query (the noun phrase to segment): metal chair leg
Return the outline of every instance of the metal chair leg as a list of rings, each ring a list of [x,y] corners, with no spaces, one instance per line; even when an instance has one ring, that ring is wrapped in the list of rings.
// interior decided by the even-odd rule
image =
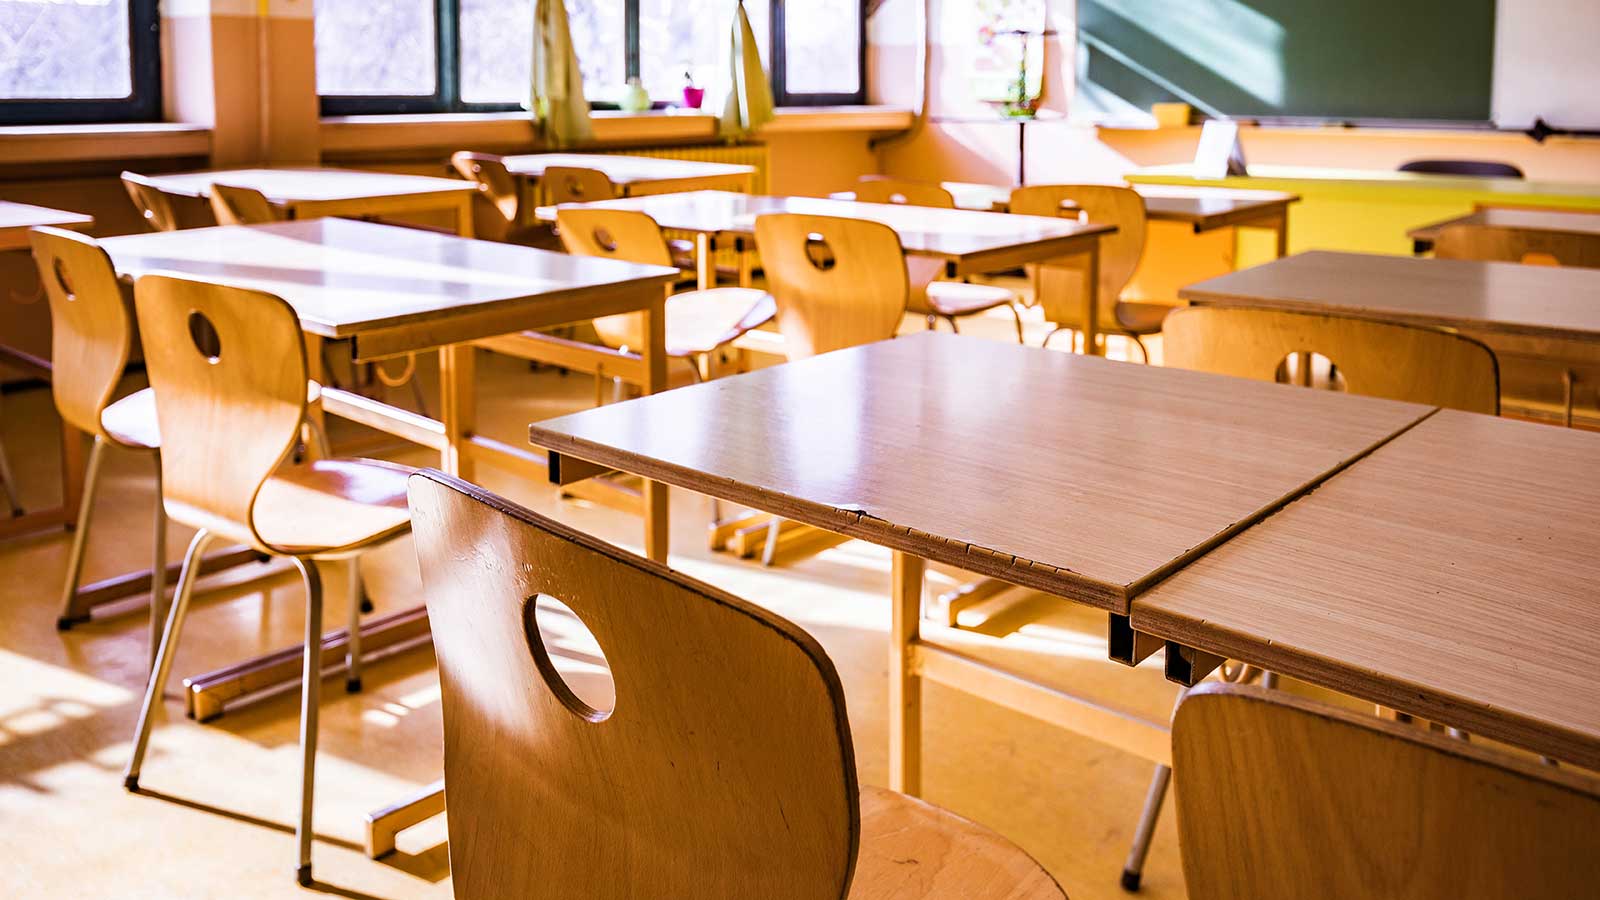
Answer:
[[[10,508],[12,517],[20,517],[25,513],[18,496],[15,485],[16,484],[3,443],[0,443],[0,488],[3,488],[4,494]]]
[[[953,334],[959,334],[959,330],[956,318],[953,316],[944,316],[945,320],[949,323]]]
[[[162,702],[172,663],[193,592],[194,583],[200,576],[200,561],[204,551],[211,542],[213,535],[203,530],[196,533],[186,552],[173,600],[167,618],[154,668],[149,678],[137,727],[133,751],[124,778],[125,787],[132,792],[137,792],[139,777],[151,730],[151,717],[155,708]]]
[[[346,661],[346,692],[355,693],[362,689],[361,666],[361,643],[360,618],[366,599],[360,568],[359,557],[351,557],[348,561],[348,588],[349,594],[348,635]]]
[[[104,439],[98,436],[93,441],[88,457],[76,528],[68,559],[61,611],[58,617],[57,628],[61,631],[69,630],[73,625],[88,621],[89,616],[76,610],[76,598],[81,579],[85,551],[90,529],[92,512],[99,482],[100,468],[106,444]]]
[[[1170,785],[1171,771],[1169,766],[1157,765],[1154,770],[1136,832],[1125,863],[1120,882],[1123,889],[1130,892],[1139,890],[1142,879],[1142,871],[1147,858],[1154,831]],[[1183,689],[1179,693],[1174,705],[1174,713],[1186,694],[1188,689]]]
[[[1142,363],[1148,365],[1150,361],[1148,349],[1138,334],[1130,334],[1128,335],[1139,348],[1141,352]]]
[[[320,691],[323,606],[323,591],[319,572],[312,561],[296,557],[292,559],[302,573],[307,591],[300,741],[302,753],[300,814],[296,829],[298,856],[296,875],[298,883],[304,887],[312,884],[312,858],[315,757],[318,737]]]
[[[1008,304],[1007,307],[1013,314],[1015,321],[1018,342],[1020,346],[1025,344],[1023,323],[1021,317],[1020,312],[1015,304]]]
[[[1041,348],[1047,348],[1052,338],[1057,334],[1063,331],[1067,332],[1071,335],[1075,335],[1075,330],[1064,326],[1058,326],[1047,334],[1041,343]]]
[[[763,550],[762,565],[770,568],[774,563],[775,556],[780,535],[782,522],[780,518],[774,517],[769,524],[767,538]]]
[[[150,639],[149,650],[149,661],[150,671],[154,671],[169,605],[166,599],[167,518],[165,511],[160,457],[158,452],[155,456],[155,493],[153,533],[153,555],[151,575],[149,626]]]

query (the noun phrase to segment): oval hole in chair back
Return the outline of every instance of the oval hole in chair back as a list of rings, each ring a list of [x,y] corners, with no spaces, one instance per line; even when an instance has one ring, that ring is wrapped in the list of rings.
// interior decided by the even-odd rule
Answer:
[[[561,702],[577,716],[591,722],[602,722],[614,712],[616,703],[615,683],[604,651],[594,633],[576,612],[560,600],[542,593],[526,601],[523,614],[524,634],[538,670],[551,690]]]

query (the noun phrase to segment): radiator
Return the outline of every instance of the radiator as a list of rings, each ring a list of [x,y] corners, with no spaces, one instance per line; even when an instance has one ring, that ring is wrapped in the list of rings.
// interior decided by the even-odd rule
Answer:
[[[768,181],[769,149],[765,144],[708,144],[702,145],[653,147],[622,149],[602,152],[611,155],[641,156],[751,166],[757,169],[753,181],[753,194],[766,194]]]

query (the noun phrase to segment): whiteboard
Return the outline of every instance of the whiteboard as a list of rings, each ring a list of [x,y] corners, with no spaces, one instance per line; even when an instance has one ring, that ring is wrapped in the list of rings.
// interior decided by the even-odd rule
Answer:
[[[1539,116],[1556,129],[1600,130],[1600,0],[1497,0],[1492,107],[1494,124],[1503,129],[1527,129]]]

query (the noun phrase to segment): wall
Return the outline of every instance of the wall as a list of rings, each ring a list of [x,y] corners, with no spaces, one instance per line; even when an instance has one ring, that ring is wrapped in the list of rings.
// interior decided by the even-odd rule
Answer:
[[[1299,128],[1245,128],[1241,134],[1249,162],[1289,165],[1391,169],[1408,159],[1443,156],[1498,159],[1516,163],[1534,179],[1600,182],[1600,139],[1552,138],[1540,144],[1521,134],[1471,131]],[[960,0],[930,0],[934,44],[930,49],[930,119],[925,129],[912,140],[886,148],[882,156],[884,172],[898,177],[1014,183],[1017,177],[1018,125],[994,120],[992,112],[969,98],[964,79],[972,41],[970,31],[956,26],[967,18],[969,5]],[[1065,121],[1071,107],[1074,68],[1073,21],[1076,0],[1049,0],[1049,27],[1058,33],[1046,41],[1046,75],[1041,120],[1027,127],[1027,181],[1034,182],[1114,179],[1141,166],[1185,162],[1193,157],[1198,129],[1116,130]],[[869,63],[877,95],[904,103],[915,74],[915,0],[888,0],[874,23]],[[1588,23],[1574,29],[1579,35],[1600,27],[1593,0],[1515,0],[1502,14],[1501,34],[1525,32],[1516,16],[1540,15],[1542,32],[1558,31],[1572,18]],[[1575,86],[1592,84],[1600,76],[1538,70],[1538,83],[1515,88],[1522,92],[1556,80]],[[1600,65],[1591,40],[1587,46],[1586,66]],[[1507,81],[1497,78],[1497,107],[1501,99]],[[1511,60],[1501,57],[1504,68],[1515,69]]]

